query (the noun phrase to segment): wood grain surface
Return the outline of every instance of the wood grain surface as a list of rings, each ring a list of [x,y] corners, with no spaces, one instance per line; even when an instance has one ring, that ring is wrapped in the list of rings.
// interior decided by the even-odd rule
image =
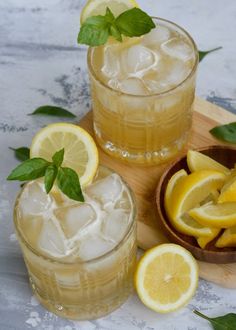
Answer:
[[[100,163],[105,165],[113,169],[120,174],[133,190],[136,198],[138,213],[138,243],[139,247],[145,250],[163,242],[167,242],[167,239],[161,231],[158,220],[155,204],[155,190],[160,176],[168,164],[163,164],[158,166],[148,167],[144,167],[131,164],[126,164],[108,155],[99,148]],[[193,124],[189,141],[186,149],[203,147],[222,143],[214,139],[208,131],[217,124],[224,124],[232,121],[236,121],[235,115],[217,106],[199,98],[196,98],[194,103]],[[216,265],[203,262],[199,262],[200,276],[205,279],[216,283],[226,287],[236,288],[236,264]],[[86,129],[92,135],[94,136],[92,124],[92,110],[80,121],[79,125]]]

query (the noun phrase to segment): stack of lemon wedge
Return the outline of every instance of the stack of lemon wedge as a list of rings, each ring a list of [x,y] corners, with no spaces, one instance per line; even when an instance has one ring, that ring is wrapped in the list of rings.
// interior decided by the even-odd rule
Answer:
[[[180,170],[172,176],[168,183],[165,194],[165,208],[169,219],[175,229],[181,233],[195,237],[200,247],[204,248],[211,241],[218,236],[220,236],[215,245],[218,247],[223,247],[236,246],[236,175],[235,170],[231,170],[207,156],[199,152],[190,150],[187,155],[187,163],[191,174],[188,175],[184,169]],[[225,229],[222,235],[219,234]]]

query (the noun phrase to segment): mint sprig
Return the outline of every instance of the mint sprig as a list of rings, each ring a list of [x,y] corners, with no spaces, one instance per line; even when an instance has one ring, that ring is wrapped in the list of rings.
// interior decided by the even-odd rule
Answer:
[[[85,44],[91,46],[97,46],[105,44],[110,36],[113,36],[117,41],[122,41],[122,35],[130,37],[137,37],[148,33],[151,29],[155,28],[155,24],[150,16],[139,8],[133,8],[126,11],[122,13],[116,18],[109,8],[107,7],[105,15],[101,15],[89,17],[82,25],[77,40],[79,44]]]
[[[14,169],[7,178],[7,180],[30,181],[44,176],[44,183],[46,192],[49,193],[51,190],[55,182],[57,182],[58,188],[69,198],[77,201],[84,202],[84,197],[82,192],[80,183],[78,175],[73,169],[61,166],[63,162],[64,156],[64,148],[55,153],[52,157],[52,162],[48,162],[48,161],[42,158],[34,158],[26,160]]]

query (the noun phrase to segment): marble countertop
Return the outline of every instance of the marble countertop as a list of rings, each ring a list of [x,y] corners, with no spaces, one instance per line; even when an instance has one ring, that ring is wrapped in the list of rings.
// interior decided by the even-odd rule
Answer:
[[[28,279],[21,252],[14,233],[12,218],[12,209],[14,200],[19,187],[19,183],[7,183],[5,179],[9,172],[18,163],[9,147],[28,146],[33,136],[38,129],[48,123],[55,121],[55,118],[32,117],[26,115],[40,105],[53,104],[65,107],[77,114],[79,120],[90,108],[90,98],[86,68],[86,48],[76,44],[80,13],[84,0],[0,0],[0,7],[0,142],[0,302],[0,330],[23,330],[27,329],[44,330],[175,330],[210,330],[210,325],[193,314],[192,310],[196,308],[212,316],[236,311],[236,290],[229,290],[201,280],[196,294],[188,306],[170,315],[159,315],[145,308],[135,294],[119,309],[105,318],[93,321],[77,322],[61,319],[42,308],[32,294],[28,284]],[[200,65],[198,75],[197,94],[236,113],[236,42],[235,38],[236,24],[236,0],[227,0],[227,4],[221,0],[138,0],[144,10],[154,15],[173,20],[187,29],[194,38],[200,49],[209,49],[222,45],[223,49],[208,56]]]

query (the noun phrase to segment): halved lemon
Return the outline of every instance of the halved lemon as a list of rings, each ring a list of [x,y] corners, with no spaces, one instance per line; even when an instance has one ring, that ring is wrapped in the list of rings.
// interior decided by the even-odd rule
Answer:
[[[175,195],[175,191],[176,187],[179,191],[181,189],[182,183],[188,175],[184,169],[181,169],[172,176],[167,185],[164,202],[166,211],[169,219],[174,228],[180,232],[187,235],[193,236],[197,238],[200,236],[205,236],[209,237],[214,236],[215,230],[211,228],[203,226],[194,219],[189,216],[187,213],[180,214],[177,218],[173,212],[173,206]],[[216,191],[212,193],[213,199]],[[210,195],[205,198],[208,199]]]
[[[187,250],[180,246],[175,244],[162,244],[147,251],[140,260],[137,267],[135,275],[135,284],[138,295],[141,300],[146,306],[155,311],[161,313],[166,313],[174,311],[187,304],[188,302],[194,295],[198,284],[198,266],[196,261],[191,254]]]
[[[207,226],[211,226],[217,228],[228,228],[236,225],[236,202],[227,202],[229,203],[213,204],[207,204],[197,208],[195,208],[189,211],[189,215],[195,219],[197,221],[203,225]]]
[[[137,1],[133,0],[89,0],[84,7],[81,13],[80,20],[81,24],[83,24],[86,20],[88,18],[92,16],[103,15],[106,13],[106,9],[108,6],[110,10],[111,10],[115,17],[119,16],[121,13],[125,11],[134,7],[138,7]]]
[[[215,245],[215,246],[219,248],[228,247],[236,247],[236,226],[226,229],[217,241]]]
[[[71,168],[75,170],[79,176],[81,185],[84,186],[92,181],[97,171],[98,165],[98,151],[95,143],[92,137],[83,129],[79,126],[67,123],[56,123],[47,126],[39,131],[32,140],[30,151],[30,157],[41,157],[49,161],[51,161],[53,154],[63,148],[65,149],[64,159],[62,166]]]
[[[215,170],[223,173],[227,175],[231,173],[229,169],[218,162],[200,152],[195,151],[193,150],[189,150],[187,154],[187,163],[189,168],[191,172],[193,172],[201,170]]]

